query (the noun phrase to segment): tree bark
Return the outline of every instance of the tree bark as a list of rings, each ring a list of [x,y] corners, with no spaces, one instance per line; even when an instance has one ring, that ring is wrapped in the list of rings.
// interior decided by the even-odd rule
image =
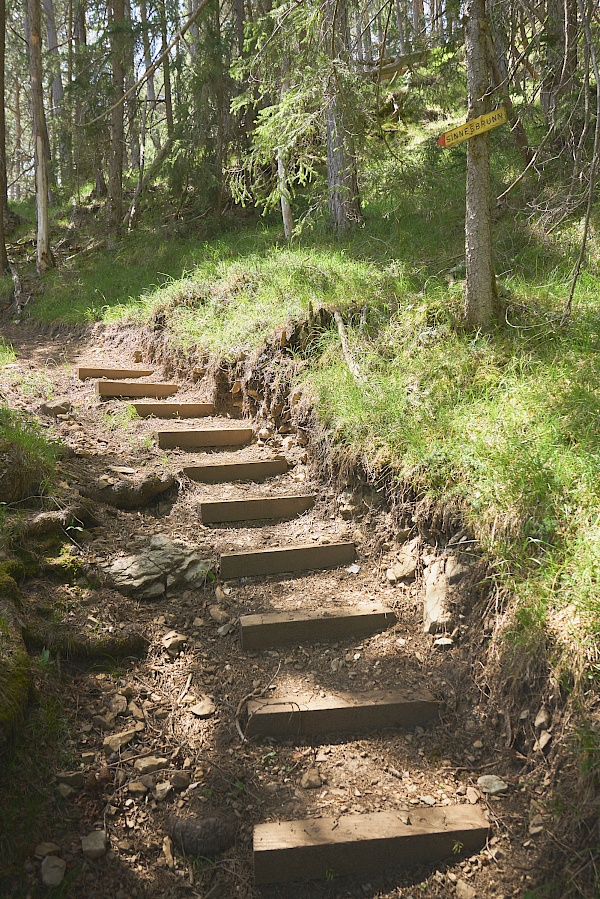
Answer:
[[[124,95],[125,66],[124,57],[124,25],[125,15],[124,0],[108,0],[111,4],[109,10],[110,36],[112,64],[113,104],[117,104],[112,110],[110,116],[110,150],[107,219],[110,228],[119,228],[123,217],[123,196],[122,187],[124,144],[124,112],[122,100]]]
[[[169,54],[164,55],[163,66],[163,74],[165,101],[165,108],[167,127],[167,133],[169,137],[173,134],[174,125],[172,99],[170,64]],[[167,21],[166,10],[164,0],[158,0],[158,8],[160,20],[162,46],[160,51],[164,54],[168,44]]]
[[[69,179],[70,169],[68,132],[64,118],[64,92],[61,71],[61,64],[53,0],[42,0],[42,5],[46,22],[46,30],[49,56],[51,60],[52,76],[51,88],[52,98],[52,106],[51,115],[57,126],[59,163],[60,177],[63,184]]]
[[[8,262],[5,238],[5,210],[8,211],[7,188],[6,152],[6,128],[5,105],[5,63],[6,31],[6,9],[5,0],[0,0],[0,275],[8,272]]]
[[[348,57],[348,37],[347,14],[345,0],[326,0],[326,14],[328,22],[327,38],[330,50],[333,54],[331,61],[331,73],[325,94],[325,114],[327,138],[327,166],[330,216],[333,229],[341,237],[346,230],[362,221],[356,165],[352,136],[347,126],[345,109],[338,82],[337,63]]]
[[[467,325],[473,328],[489,329],[497,322],[499,314],[499,303],[493,263],[492,240],[490,155],[489,132],[471,138],[467,143],[466,216],[465,228],[466,260],[466,282],[465,315]],[[485,0],[466,0],[465,47],[467,75],[468,107],[467,121],[488,112],[491,104],[486,96],[489,85],[488,63],[486,49],[488,24],[486,17]]]
[[[48,142],[43,101],[41,36],[41,19],[40,0],[28,0],[29,36],[29,59],[32,95],[33,129],[36,193],[37,235],[37,269],[39,274],[43,274],[54,266],[54,260],[51,253],[49,233],[48,154]]]

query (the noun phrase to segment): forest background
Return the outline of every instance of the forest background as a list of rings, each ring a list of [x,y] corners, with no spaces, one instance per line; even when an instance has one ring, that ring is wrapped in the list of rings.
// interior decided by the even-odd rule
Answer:
[[[500,708],[526,706],[532,694],[571,708],[567,741],[583,786],[570,834],[570,884],[589,878],[599,850],[592,806],[600,779],[598,702],[600,606],[599,352],[599,264],[597,171],[600,139],[599,13],[595,0],[468,0],[321,0],[274,4],[252,0],[108,0],[0,0],[0,198],[0,266],[3,303],[13,317],[77,323],[114,320],[165,327],[173,345],[230,361],[256,350],[291,318],[309,318],[322,306],[341,313],[344,348],[335,325],[321,329],[300,351],[296,371],[335,444],[376,482],[384,472],[418,501],[453,510],[488,557],[496,620],[482,684]],[[435,142],[448,127],[503,104],[509,123],[478,140],[481,158],[469,158],[474,142],[443,150]],[[469,248],[469,193],[484,185],[478,208],[489,234],[489,249]],[[484,310],[469,308],[469,286],[491,246]],[[466,82],[476,56],[483,66],[484,87],[478,93]],[[2,344],[2,365],[11,363],[11,347]]]

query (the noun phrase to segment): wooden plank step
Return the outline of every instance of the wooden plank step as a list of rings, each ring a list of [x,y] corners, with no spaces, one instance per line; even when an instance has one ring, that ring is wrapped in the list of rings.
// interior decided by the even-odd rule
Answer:
[[[315,499],[314,495],[304,495],[300,496],[253,497],[236,500],[214,501],[201,502],[200,507],[203,524],[241,521],[257,519],[268,519],[287,518],[299,515],[308,510],[314,505]]]
[[[122,381],[105,380],[101,380],[96,383],[96,393],[102,397],[164,397],[172,395],[179,389],[178,385],[170,383],[130,383]]]
[[[210,403],[134,403],[134,407],[137,413],[141,417],[174,418],[192,418],[208,416],[214,414],[214,404]]]
[[[192,480],[204,483],[225,483],[235,481],[260,481],[287,472],[289,466],[284,457],[260,461],[237,462],[231,463],[209,463],[184,467],[183,473]]]
[[[247,734],[251,736],[288,737],[375,730],[392,727],[412,727],[422,724],[437,714],[439,705],[432,695],[409,696],[393,691],[375,691],[362,694],[345,693],[322,697],[311,694],[294,696],[291,700],[270,698],[257,700],[250,700],[247,704],[248,719]]]
[[[396,616],[390,609],[377,602],[320,610],[312,612],[275,612],[245,615],[240,618],[241,645],[245,649],[265,649],[285,644],[307,642],[335,641],[346,638],[364,636],[383,631],[396,623]]]
[[[250,427],[244,428],[219,428],[191,429],[171,431],[157,431],[158,444],[160,448],[197,448],[242,445],[251,440],[254,430]]]
[[[80,380],[84,380],[92,378],[109,378],[118,379],[147,377],[153,374],[153,370],[147,369],[130,369],[103,367],[78,367],[78,376]]]
[[[285,547],[270,548],[261,550],[222,554],[220,562],[221,578],[226,579],[250,576],[289,573],[297,571],[331,568],[351,563],[355,557],[355,547],[353,542],[342,542],[329,544],[307,544]]]
[[[481,808],[466,804],[434,808],[411,808],[409,812],[389,811],[267,823],[255,826],[253,844],[255,883],[261,885],[318,879],[324,881],[332,876],[361,875],[371,872],[430,863],[459,855],[471,855],[484,848],[489,832],[489,824]]]

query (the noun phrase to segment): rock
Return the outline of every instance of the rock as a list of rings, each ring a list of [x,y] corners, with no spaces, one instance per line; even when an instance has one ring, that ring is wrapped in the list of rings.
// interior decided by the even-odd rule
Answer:
[[[48,855],[43,860],[41,866],[41,875],[43,884],[48,887],[58,887],[62,882],[64,878],[66,870],[66,862],[62,859],[53,855]]]
[[[337,498],[338,508],[343,519],[350,519],[359,515],[364,511],[364,502],[360,495],[351,491],[343,491]]]
[[[230,616],[225,610],[218,606],[210,606],[208,611],[211,618],[218,624],[222,625],[226,624],[229,620]]]
[[[93,716],[92,721],[95,727],[101,730],[112,730],[115,724],[116,720],[115,716],[110,713],[105,715],[97,715]]]
[[[180,818],[173,816],[167,820],[167,831],[174,844],[183,855],[211,857],[220,852],[230,848],[235,842],[238,826],[237,820],[231,817],[225,818],[210,817],[202,818]]]
[[[34,851],[35,856],[39,858],[44,858],[49,855],[54,855],[60,852],[60,846],[55,843],[51,842],[42,842],[37,844]]]
[[[103,570],[119,592],[141,599],[155,599],[172,592],[196,588],[203,586],[210,568],[210,563],[202,558],[192,547],[182,543],[177,543],[162,535],[154,535],[139,553],[118,558],[113,562],[104,565]]]
[[[470,804],[476,804],[479,800],[480,796],[477,790],[471,786],[468,786],[465,793],[467,800]]]
[[[110,711],[115,715],[122,715],[126,714],[128,705],[127,698],[122,694],[117,694],[110,699],[109,707]]]
[[[55,418],[60,415],[67,415],[72,412],[74,407],[67,397],[58,397],[52,400],[49,400],[41,404],[38,411],[43,415]]]
[[[173,790],[172,784],[168,781],[162,782],[156,784],[154,791],[154,795],[157,801],[160,802],[165,801],[171,794]]]
[[[303,775],[301,781],[301,787],[304,789],[318,789],[324,784],[317,768],[309,768]]]
[[[546,730],[542,730],[539,735],[534,747],[536,750],[543,751],[549,744],[553,736]]]
[[[105,477],[99,479],[91,485],[80,488],[80,494],[97,502],[105,503],[120,509],[127,510],[142,508],[151,504],[155,499],[173,488],[177,485],[177,480],[170,474],[153,472],[135,477],[120,477],[112,483]]]
[[[215,705],[213,701],[210,697],[206,696],[190,707],[190,712],[197,717],[201,719],[205,719],[211,717],[215,712]]]
[[[438,638],[434,641],[434,648],[440,651],[445,651],[450,649],[454,647],[454,642],[452,638],[447,636],[443,636]]]
[[[93,831],[85,837],[81,837],[82,850],[85,858],[90,861],[98,860],[106,854],[107,850],[107,838],[106,831]]]
[[[176,771],[171,774],[170,781],[173,787],[177,791],[181,791],[187,789],[191,783],[192,775],[191,771]]]
[[[141,796],[145,795],[148,791],[148,788],[141,780],[131,782],[128,786],[128,792],[132,794],[132,795]]]
[[[540,814],[536,814],[531,818],[529,823],[528,832],[530,836],[536,836],[543,832],[544,828],[543,818]]]
[[[103,749],[109,754],[115,752],[117,752],[133,740],[136,735],[137,730],[134,728],[128,730],[107,736],[103,742]]]
[[[165,768],[168,764],[168,760],[166,758],[153,756],[146,756],[148,757],[136,759],[134,763],[134,769],[141,775],[146,775],[151,774],[158,770]]]
[[[269,440],[272,437],[273,433],[271,429],[264,427],[258,430],[257,436],[258,440],[265,441]]]
[[[135,363],[141,363],[143,360],[143,352],[138,349],[134,351],[133,355],[133,359]]]
[[[455,893],[457,899],[477,899],[477,892],[473,887],[464,880],[461,879],[456,882]]]
[[[538,712],[534,723],[534,727],[536,731],[547,730],[551,722],[551,717],[549,712],[543,705]]]
[[[423,796],[419,796],[419,800],[426,805],[431,806],[435,806],[436,804],[436,800],[433,796],[429,795],[421,795]]]
[[[68,785],[62,783],[58,785],[58,790],[59,794],[63,799],[67,800],[76,794],[76,790]]]
[[[491,774],[478,777],[477,783],[478,787],[485,793],[491,796],[507,792],[509,788],[509,785],[496,775]]]
[[[57,773],[56,778],[59,783],[65,784],[76,790],[81,789],[84,785],[84,775],[82,771],[76,772],[61,772]]]
[[[167,866],[171,870],[173,870],[175,866],[175,863],[173,855],[173,844],[171,839],[169,836],[165,836],[163,843],[163,852]]]
[[[162,638],[162,644],[171,656],[177,656],[186,644],[188,639],[186,635],[174,631],[170,631]]]
[[[418,536],[401,548],[398,559],[387,571],[386,575],[389,582],[394,583],[405,580],[407,581],[414,580],[419,559],[419,554],[420,538]]]
[[[82,529],[97,527],[100,523],[98,518],[88,506],[80,503],[70,505],[63,509],[55,511],[42,512],[27,520],[23,524],[23,536],[36,540],[54,535],[62,537],[69,528],[81,530]]]

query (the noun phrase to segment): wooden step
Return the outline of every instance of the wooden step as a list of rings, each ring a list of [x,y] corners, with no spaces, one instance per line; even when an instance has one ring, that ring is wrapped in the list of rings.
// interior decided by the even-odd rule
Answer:
[[[84,380],[94,378],[109,378],[118,379],[147,377],[153,374],[153,370],[147,369],[129,369],[98,367],[78,367],[78,376],[80,380]]]
[[[355,557],[355,545],[349,542],[327,544],[305,544],[287,547],[270,548],[261,550],[221,554],[220,570],[222,579],[229,579],[250,576],[289,573],[297,571],[332,568],[353,562]]]
[[[175,418],[192,418],[208,416],[214,414],[214,404],[210,403],[134,403],[134,407],[137,413],[140,417]]]
[[[308,641],[312,642],[335,641],[351,637],[365,636],[382,631],[395,624],[397,619],[392,611],[379,603],[373,602],[309,612],[275,612],[245,615],[240,618],[240,629],[242,648],[247,649],[265,649],[285,644],[296,644]]]
[[[179,389],[178,385],[170,383],[132,383],[121,381],[101,380],[96,383],[96,393],[102,397],[164,397],[172,395]]]
[[[489,824],[482,810],[474,805],[463,804],[434,808],[412,808],[407,812],[389,811],[267,823],[255,826],[253,843],[255,884],[261,885],[318,879],[324,882],[333,876],[359,875],[391,869],[430,863],[463,855],[472,855],[484,848],[489,832]]]
[[[373,730],[421,725],[438,713],[439,705],[432,695],[409,696],[393,691],[376,691],[362,694],[343,693],[322,697],[310,693],[295,695],[291,700],[270,698],[251,700],[247,703],[248,721],[247,736],[289,737]]]
[[[236,500],[214,501],[202,502],[200,506],[203,524],[263,519],[291,518],[308,510],[314,505],[315,497],[311,495],[301,496],[253,497]]]
[[[185,449],[218,447],[243,445],[251,440],[254,430],[250,427],[244,428],[225,428],[185,429],[173,431],[157,431],[158,444],[160,448],[185,448]]]
[[[204,483],[224,483],[236,481],[260,481],[287,472],[289,466],[284,457],[260,461],[225,463],[209,463],[185,467],[182,472],[192,480]]]

